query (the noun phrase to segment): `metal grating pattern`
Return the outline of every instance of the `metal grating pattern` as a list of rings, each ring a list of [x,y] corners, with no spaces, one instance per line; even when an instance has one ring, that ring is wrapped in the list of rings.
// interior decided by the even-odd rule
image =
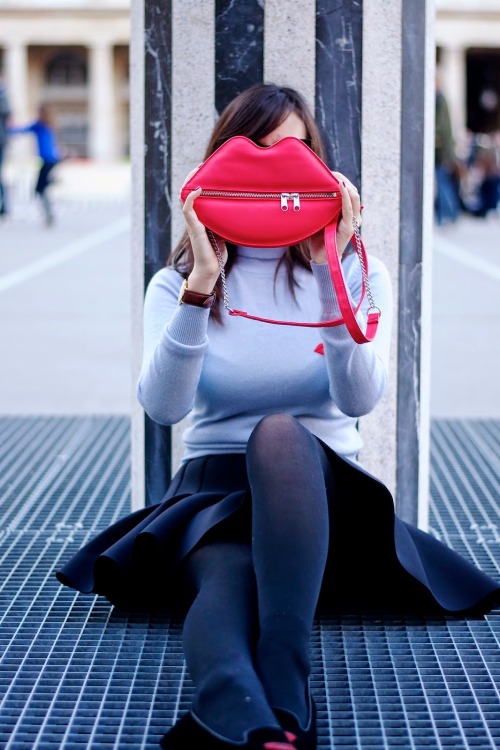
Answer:
[[[104,599],[80,596],[58,585],[52,571],[93,534],[129,510],[129,424],[126,418],[0,418],[0,473],[2,525],[0,533],[0,748],[7,750],[157,748],[162,733],[191,702],[192,687],[182,659],[181,622],[169,616],[132,615],[112,609]],[[312,640],[313,690],[318,701],[319,748],[373,749],[398,748],[474,748],[491,750],[500,746],[500,610],[482,618],[376,618],[360,615],[321,618],[316,624]],[[500,555],[498,471],[499,421],[437,421],[432,427],[431,518],[432,532],[494,576],[500,576]]]

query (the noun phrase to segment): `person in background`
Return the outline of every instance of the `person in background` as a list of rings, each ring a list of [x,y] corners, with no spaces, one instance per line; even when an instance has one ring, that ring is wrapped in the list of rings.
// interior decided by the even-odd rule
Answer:
[[[8,122],[10,115],[10,108],[7,94],[0,71],[0,217],[6,216],[7,212],[6,190],[3,179],[3,163],[8,137]]]
[[[481,179],[477,191],[477,198],[474,205],[469,208],[469,212],[473,215],[479,218],[484,218],[491,212],[497,212],[500,199],[500,170],[496,154],[494,149],[490,147],[478,150],[474,165],[481,172]]]
[[[13,134],[32,133],[36,138],[38,153],[41,163],[35,188],[35,193],[41,201],[46,225],[51,226],[54,221],[54,215],[52,205],[47,193],[47,189],[51,181],[50,176],[53,170],[61,159],[61,153],[57,143],[52,116],[46,105],[40,105],[38,112],[38,117],[34,122],[26,126],[9,128],[9,132]]]
[[[435,215],[437,224],[441,225],[450,222],[454,222],[458,218],[461,208],[459,190],[459,182],[457,178],[458,170],[458,161],[456,157],[450,116],[447,101],[441,89],[439,78],[437,76],[436,81],[435,116]]]

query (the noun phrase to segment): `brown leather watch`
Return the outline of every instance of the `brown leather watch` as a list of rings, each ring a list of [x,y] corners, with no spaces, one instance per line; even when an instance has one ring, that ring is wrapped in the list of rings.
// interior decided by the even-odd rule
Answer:
[[[208,308],[212,307],[216,298],[215,291],[213,291],[209,294],[203,294],[189,290],[187,279],[185,279],[182,284],[180,291],[178,300],[179,304],[185,304]]]

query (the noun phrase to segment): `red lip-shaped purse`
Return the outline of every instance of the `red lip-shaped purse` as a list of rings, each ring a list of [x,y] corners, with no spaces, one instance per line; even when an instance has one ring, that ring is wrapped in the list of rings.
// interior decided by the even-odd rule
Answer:
[[[198,187],[203,189],[195,204],[196,215],[205,226],[220,263],[224,295],[224,304],[229,314],[274,324],[313,327],[329,327],[345,324],[354,340],[361,344],[374,339],[381,311],[374,304],[368,282],[368,259],[357,225],[353,221],[353,241],[360,262],[362,275],[362,296],[353,310],[344,280],[337,251],[336,238],[337,226],[342,207],[342,199],[338,181],[321,159],[302,141],[294,137],[286,137],[269,147],[260,147],[244,136],[235,136],[227,141],[204,162],[182,188],[180,197],[184,202],[187,195]],[[275,320],[260,317],[229,307],[223,264],[214,233],[234,244],[253,247],[283,247],[299,243],[322,230],[330,272],[343,318],[313,323],[305,323]],[[366,293],[370,302],[366,332],[361,331],[355,316]]]

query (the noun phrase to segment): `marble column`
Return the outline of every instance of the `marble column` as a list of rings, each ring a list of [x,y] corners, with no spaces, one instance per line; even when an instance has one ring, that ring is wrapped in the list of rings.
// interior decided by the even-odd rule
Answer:
[[[174,249],[184,232],[184,221],[176,198],[187,174],[203,161],[208,138],[216,119],[215,102],[215,82],[214,75],[216,36],[216,17],[214,0],[172,0],[172,24],[175,31],[172,35],[172,114],[171,119],[172,153],[170,161],[172,190],[171,231],[170,249]],[[181,460],[183,451],[182,434],[187,425],[184,420],[171,428],[171,472],[175,472]],[[193,60],[196,60],[196,110],[193,112]]]
[[[172,47],[171,2],[167,0],[144,0],[144,37],[143,41],[144,67],[144,124],[145,214],[145,272],[144,287],[146,288],[151,278],[167,261],[171,248],[172,204],[171,185],[172,159]]]
[[[136,397],[136,385],[139,375],[142,357],[142,317],[145,281],[145,233],[146,193],[145,156],[146,152],[145,139],[145,61],[145,12],[143,0],[133,0],[131,6],[130,81],[131,98],[130,103],[130,146],[132,177],[131,213],[132,217],[131,240],[132,245],[131,292],[131,308],[132,326],[131,401],[132,405],[131,424],[131,500],[132,510],[137,510],[146,504],[146,435],[145,415]]]
[[[441,55],[440,70],[442,81],[443,92],[446,96],[449,108],[453,131],[455,138],[459,137],[465,132],[467,115],[466,104],[466,49],[462,46],[447,46],[442,48]]]
[[[115,135],[115,126],[116,104],[113,47],[108,41],[100,41],[89,47],[89,156],[98,160],[111,160],[117,156],[117,145]]]
[[[263,78],[264,62],[263,54],[264,4],[261,0],[245,0],[237,3],[232,0],[215,0],[215,43],[216,47],[215,68],[215,106],[219,114],[236,95],[254,83],[260,82]]]
[[[316,0],[316,58],[315,111],[316,119],[321,129],[327,146],[328,162],[332,169],[342,172],[356,185],[361,186],[361,129],[362,81],[361,72],[362,50],[363,2],[348,3],[332,7],[330,0]]]
[[[171,250],[172,218],[172,7],[170,0],[146,0],[144,7],[144,54],[145,58],[144,79],[144,141],[145,145],[144,164],[145,175],[144,258],[144,289],[151,278],[166,262]],[[167,488],[172,471],[171,451],[172,447],[171,429],[155,423],[145,415],[145,492],[147,504],[161,500]]]
[[[386,265],[393,283],[395,305],[393,317],[393,342],[397,340],[398,324],[399,228],[401,149],[401,103],[402,7],[404,0],[387,0],[383,4],[376,0],[363,0],[362,59],[362,111],[361,134],[362,160],[361,198],[365,209],[363,213],[363,234],[368,252],[382,259]],[[382,401],[373,412],[360,420],[360,430],[364,443],[360,458],[369,471],[380,477],[396,494],[396,455],[398,350],[393,343],[388,388]]]
[[[431,181],[431,160],[433,75],[429,65],[432,42],[431,0],[416,5],[409,0],[358,0],[332,6],[328,0],[282,3],[277,0],[246,0],[235,4],[232,0],[166,0],[132,0],[135,58],[142,54],[144,69],[133,65],[133,86],[140,96],[133,95],[131,106],[144,108],[144,140],[136,133],[132,152],[144,186],[144,210],[137,223],[142,226],[145,261],[137,275],[146,285],[154,272],[163,265],[183,230],[175,198],[184,173],[199,162],[215,117],[234,96],[254,82],[271,79],[300,88],[314,107],[328,146],[329,162],[360,185],[365,207],[363,233],[369,252],[381,257],[390,270],[396,303],[391,383],[384,401],[372,414],[359,420],[364,442],[362,462],[395,491],[400,516],[425,524],[428,453],[427,349],[428,311],[427,303]],[[174,458],[171,462],[171,432],[146,421],[146,502],[158,500],[179,457],[179,430],[174,430]]]
[[[35,113],[29,110],[28,93],[29,89],[28,84],[28,49],[26,44],[21,41],[15,41],[5,46],[3,62],[5,83],[9,98],[11,109],[16,122],[23,123],[33,117]]]
[[[25,42],[18,40],[5,45],[3,58],[4,78],[13,120],[16,125],[23,125],[34,120],[36,113],[29,105],[29,90],[28,47]],[[20,163],[29,162],[35,152],[31,137],[16,137],[10,139],[7,155],[9,159]]]
[[[172,174],[172,194],[174,198],[172,206],[172,248],[176,245],[184,231],[184,222],[176,198],[187,173],[203,161],[209,135],[216,120],[214,71],[216,38],[215,33],[215,7],[214,0],[172,0],[172,21],[175,32],[172,36],[172,118],[171,122],[172,150],[171,164]],[[196,60],[196,111],[193,113],[193,60]]]
[[[429,483],[431,283],[434,173],[433,169],[434,153],[435,77],[434,16],[433,0],[428,0],[419,7],[411,0],[404,0],[402,7],[402,42],[400,208],[398,351],[396,456],[397,510],[400,517],[424,529],[428,527]]]
[[[280,0],[266,0],[264,7],[265,18],[264,29],[264,80],[295,88],[303,94],[312,110],[314,112],[315,86],[315,20],[316,10],[314,1],[307,3],[302,0],[289,0],[285,3]]]

